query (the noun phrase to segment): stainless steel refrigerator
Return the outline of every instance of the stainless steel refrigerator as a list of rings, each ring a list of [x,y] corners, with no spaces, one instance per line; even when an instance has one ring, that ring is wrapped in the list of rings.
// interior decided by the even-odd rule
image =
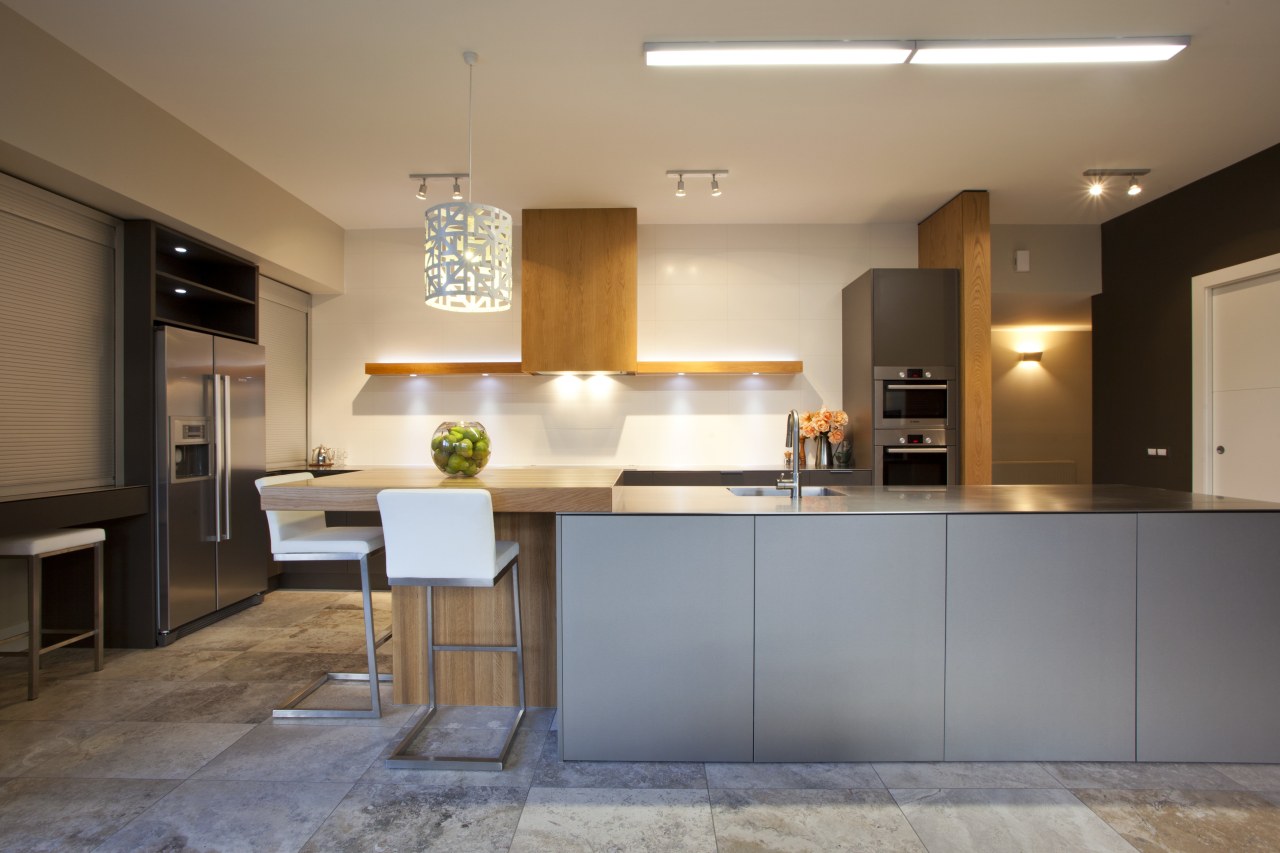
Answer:
[[[162,645],[252,603],[266,589],[270,559],[269,539],[254,480],[264,474],[265,440],[265,349],[259,345],[172,327],[156,329],[157,403],[156,441],[157,457],[155,484],[158,586],[158,640]]]

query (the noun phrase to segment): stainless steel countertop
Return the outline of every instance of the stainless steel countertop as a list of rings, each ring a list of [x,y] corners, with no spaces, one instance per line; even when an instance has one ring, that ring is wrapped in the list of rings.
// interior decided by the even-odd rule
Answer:
[[[735,514],[758,515],[780,514],[1019,513],[1117,513],[1235,511],[1280,512],[1280,503],[1274,503],[1125,485],[1006,485],[998,486],[907,487],[833,486],[842,496],[805,497],[797,503],[786,497],[745,497],[732,494],[722,486],[621,486],[613,488],[613,514]]]

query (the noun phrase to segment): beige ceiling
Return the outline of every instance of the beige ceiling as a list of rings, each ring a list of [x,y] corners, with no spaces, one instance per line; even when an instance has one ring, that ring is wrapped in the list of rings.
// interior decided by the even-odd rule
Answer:
[[[518,212],[533,207],[636,206],[642,223],[917,222],[961,189],[988,189],[995,224],[1098,223],[1135,204],[1120,193],[1100,202],[1084,198],[1081,172],[1089,167],[1150,167],[1143,203],[1280,141],[1280,0],[791,0],[630,0],[3,0],[6,4],[348,230],[416,226],[423,211],[407,173],[467,168],[466,69],[460,54],[475,49],[475,198]],[[958,68],[911,66],[829,69],[656,69],[643,65],[642,42],[664,40],[1032,38],[1191,35],[1191,46],[1169,63],[1084,67]],[[727,166],[723,197],[709,198],[705,180],[689,180],[689,197],[676,200],[666,170]],[[446,186],[436,184],[430,201],[446,200]]]

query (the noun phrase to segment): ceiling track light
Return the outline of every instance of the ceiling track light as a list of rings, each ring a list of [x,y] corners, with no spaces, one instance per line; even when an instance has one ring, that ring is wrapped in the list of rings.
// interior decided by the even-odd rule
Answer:
[[[971,40],[926,41],[922,40],[873,41],[839,40],[756,42],[718,41],[644,44],[645,63],[650,66],[823,66],[913,64],[1037,64],[1163,61],[1172,58],[1189,44],[1190,36],[1120,37],[1099,39]]]
[[[460,186],[460,180],[470,178],[469,172],[451,172],[447,173],[413,173],[409,174],[410,179],[420,180],[420,184],[415,197],[421,200],[426,200],[428,180],[433,179],[451,179],[453,183],[453,200],[457,201],[463,198]]]
[[[711,178],[710,193],[713,197],[719,197],[723,194],[717,178],[729,174],[728,169],[674,169],[666,171],[667,176],[677,178],[676,196],[682,198],[686,196],[686,191],[684,181],[684,177],[707,177]]]
[[[1103,195],[1105,190],[1105,177],[1129,177],[1126,193],[1131,197],[1139,195],[1143,189],[1138,178],[1149,174],[1151,170],[1147,168],[1127,168],[1111,169],[1102,168],[1084,170],[1083,176],[1091,179],[1088,188],[1088,193],[1095,198]]]

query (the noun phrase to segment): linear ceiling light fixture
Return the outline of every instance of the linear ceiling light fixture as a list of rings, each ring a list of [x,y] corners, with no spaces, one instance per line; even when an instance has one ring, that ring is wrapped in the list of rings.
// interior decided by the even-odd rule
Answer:
[[[644,47],[647,66],[782,66],[903,64],[911,54],[913,46],[909,41],[884,42],[864,41],[801,41],[797,42],[724,42],[646,43]]]
[[[686,196],[684,177],[711,177],[710,194],[714,197],[720,197],[722,192],[717,178],[729,175],[728,169],[674,169],[666,171],[667,176],[677,178],[677,187],[675,193],[677,197],[682,198]]]
[[[1116,37],[1104,39],[961,41],[919,41],[910,61],[914,64],[1039,64],[1140,62],[1169,60],[1189,44],[1189,37],[1147,38]]]
[[[1138,178],[1149,174],[1151,170],[1147,168],[1100,168],[1085,170],[1082,176],[1091,179],[1088,188],[1088,192],[1091,196],[1098,197],[1103,196],[1105,189],[1105,177],[1129,177],[1126,193],[1130,196],[1138,196],[1143,190]]]
[[[430,307],[459,312],[493,312],[509,310],[512,303],[512,216],[495,206],[471,202],[472,178],[472,76],[478,57],[474,51],[465,51],[463,58],[468,67],[468,172],[454,175],[453,201],[431,207],[425,212],[425,302]],[[467,202],[462,201],[458,179],[465,176],[469,179]]]
[[[916,64],[1034,64],[1135,62],[1168,60],[1189,44],[1189,36],[1165,37],[1120,37],[1096,39],[974,40],[920,41],[836,41],[644,43],[645,63],[651,66],[805,66]]]

